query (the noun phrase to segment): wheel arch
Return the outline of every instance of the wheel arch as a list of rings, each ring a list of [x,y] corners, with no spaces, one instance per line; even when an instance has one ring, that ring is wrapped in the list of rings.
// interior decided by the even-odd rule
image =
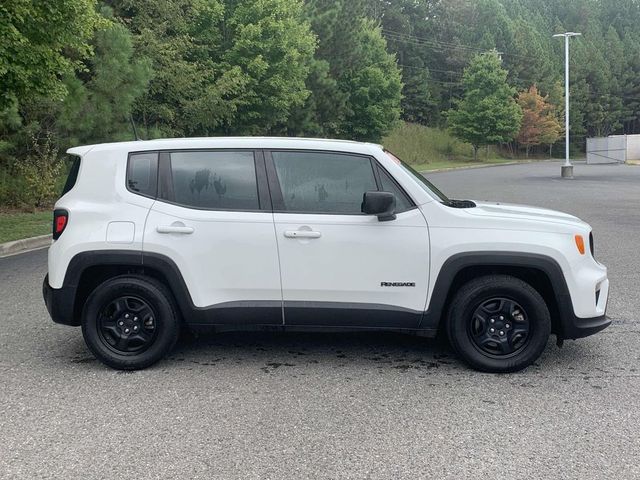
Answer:
[[[185,282],[176,265],[167,257],[155,254],[147,254],[137,251],[96,251],[80,253],[73,257],[67,270],[64,281],[64,289],[69,293],[70,309],[72,316],[68,324],[79,325],[83,307],[88,297],[97,286],[110,278],[127,274],[148,276],[161,282],[168,289],[177,305],[181,318],[185,316],[193,307]]]
[[[558,335],[563,336],[563,319],[573,317],[573,309],[569,292],[561,267],[553,258],[544,255],[513,252],[501,252],[483,251],[460,253],[447,259],[440,270],[430,297],[428,307],[421,324],[421,328],[440,328],[443,324],[452,298],[458,288],[471,279],[486,275],[497,274],[511,275],[524,281],[537,290],[545,301],[550,312],[552,321],[552,331]]]

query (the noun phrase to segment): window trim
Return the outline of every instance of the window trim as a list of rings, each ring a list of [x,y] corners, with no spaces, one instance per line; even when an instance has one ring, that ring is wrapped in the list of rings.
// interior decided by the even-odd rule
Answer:
[[[236,212],[247,212],[260,213],[271,212],[271,202],[268,189],[264,164],[264,158],[260,149],[248,148],[187,148],[185,149],[169,149],[159,150],[158,181],[157,200],[163,203],[169,204],[192,210],[207,211]],[[187,152],[245,152],[253,154],[254,164],[254,172],[256,183],[256,196],[258,203],[258,209],[226,208],[216,208],[200,207],[181,203],[171,199],[170,196],[174,198],[171,163],[171,153],[185,153]]]
[[[379,162],[374,157],[370,155],[352,152],[329,150],[285,148],[279,148],[275,149],[264,149],[268,181],[273,207],[273,213],[288,214],[323,215],[373,216],[362,212],[357,213],[347,212],[319,212],[285,210],[283,196],[275,166],[272,152],[295,152],[340,155],[365,158],[369,160],[377,190],[382,192],[380,179],[378,173],[378,168],[382,168],[389,176],[400,191],[405,195],[412,207],[397,213],[403,213],[417,208],[416,203]]]
[[[398,214],[413,210],[413,209],[417,208],[417,204],[406,191],[389,172],[386,168],[384,168],[376,159],[375,161],[376,167],[375,171],[376,175],[376,179],[378,183],[378,187],[379,191],[387,191],[382,189],[382,182],[379,175],[380,170],[386,174],[395,186],[402,194],[408,202],[410,207],[401,211],[398,210],[394,213]]]
[[[142,151],[134,151],[128,153],[125,178],[125,188],[132,194],[155,200],[158,198],[159,174],[159,151],[155,150],[144,150]],[[155,154],[155,168],[152,167],[152,178],[150,178],[150,184],[155,183],[155,194],[151,195],[132,189],[129,184],[129,180],[132,170],[132,156],[139,155],[142,154]]]
[[[126,189],[133,194],[188,209],[201,211],[244,212],[262,213],[266,212],[292,214],[369,216],[365,213],[293,211],[275,207],[285,205],[275,166],[271,152],[294,152],[341,155],[355,157],[369,158],[377,190],[382,191],[379,168],[386,173],[399,191],[403,193],[412,207],[395,213],[404,213],[417,208],[417,204],[407,192],[375,157],[365,154],[333,150],[289,148],[266,149],[246,148],[183,148],[181,149],[160,149],[132,151],[128,153],[125,183]],[[199,207],[183,204],[170,199],[173,197],[173,186],[170,154],[176,152],[252,152],[254,157],[254,171],[256,178],[258,209],[236,209]],[[153,154],[157,154],[155,169],[156,188],[154,196],[135,191],[129,188],[128,182],[131,169],[131,156],[138,154]]]

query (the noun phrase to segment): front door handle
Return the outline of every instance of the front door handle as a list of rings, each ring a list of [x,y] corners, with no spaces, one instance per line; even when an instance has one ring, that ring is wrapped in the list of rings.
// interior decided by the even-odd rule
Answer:
[[[284,232],[284,236],[287,238],[321,238],[321,232],[304,230],[289,230]]]
[[[161,225],[156,228],[157,232],[163,234],[177,233],[180,234],[191,234],[194,232],[194,228],[192,227],[181,225]]]

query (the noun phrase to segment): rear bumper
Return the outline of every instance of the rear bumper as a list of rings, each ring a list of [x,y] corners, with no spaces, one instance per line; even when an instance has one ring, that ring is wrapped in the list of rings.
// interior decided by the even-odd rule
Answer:
[[[44,301],[51,318],[56,323],[75,326],[79,325],[75,318],[74,311],[74,302],[75,290],[64,287],[59,289],[55,289],[49,286],[48,275],[44,277],[42,289]]]

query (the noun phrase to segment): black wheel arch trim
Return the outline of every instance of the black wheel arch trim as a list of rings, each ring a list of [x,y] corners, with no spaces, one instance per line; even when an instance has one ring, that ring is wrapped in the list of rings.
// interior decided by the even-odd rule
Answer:
[[[85,270],[90,267],[114,265],[134,268],[144,274],[146,269],[158,273],[166,280],[184,320],[189,324],[211,324],[212,313],[216,319],[215,324],[228,325],[282,325],[282,301],[270,301],[227,302],[207,307],[195,307],[179,268],[170,258],[158,253],[121,250],[103,250],[78,253],[69,263],[62,288],[52,290],[46,277],[43,286],[43,295],[50,314],[54,322],[79,326],[80,320],[75,303],[80,281]],[[534,268],[545,274],[551,283],[559,312],[561,331],[556,333],[562,338],[578,338],[593,334],[609,325],[610,321],[606,316],[587,318],[576,317],[562,269],[555,260],[547,256],[527,253],[484,251],[458,253],[445,261],[437,277],[426,312],[402,311],[404,319],[396,326],[402,328],[412,327],[419,331],[436,331],[446,312],[446,303],[455,278],[464,268],[477,266],[516,267]],[[368,305],[361,305],[359,319],[352,325],[365,327],[372,312],[382,315],[387,310]],[[297,309],[299,314],[309,313],[310,302],[285,302],[285,306]],[[326,303],[325,309],[349,309],[349,304],[340,305]],[[315,323],[321,320],[316,318],[311,321],[295,322],[301,326]],[[374,326],[382,328],[382,316]],[[395,313],[396,307],[389,307],[388,314]],[[311,309],[318,309],[318,304]]]
[[[580,318],[575,315],[569,290],[561,266],[550,256],[531,253],[492,251],[474,251],[455,254],[446,260],[438,273],[427,309],[423,316],[420,328],[429,329],[438,328],[446,313],[447,303],[456,276],[466,268],[471,267],[516,267],[536,269],[546,275],[551,285],[558,310],[559,329],[556,333],[561,339],[573,339],[588,336],[607,327],[611,322],[605,315],[591,318]]]

